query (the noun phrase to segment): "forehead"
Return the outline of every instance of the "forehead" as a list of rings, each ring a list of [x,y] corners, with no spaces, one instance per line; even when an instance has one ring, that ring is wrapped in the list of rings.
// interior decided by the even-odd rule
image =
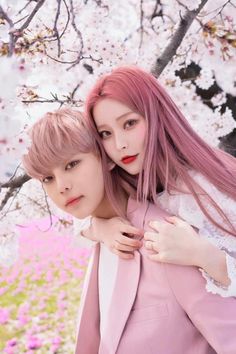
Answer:
[[[116,119],[121,117],[124,115],[132,112],[132,109],[123,103],[119,101],[113,99],[107,98],[103,99],[101,99],[96,105],[94,108],[93,112],[94,118],[96,123],[99,123],[107,118],[112,119]]]

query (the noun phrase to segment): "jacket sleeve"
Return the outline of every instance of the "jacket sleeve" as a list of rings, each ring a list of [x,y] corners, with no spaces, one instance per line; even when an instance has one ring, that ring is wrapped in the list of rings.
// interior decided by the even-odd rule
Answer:
[[[204,279],[198,271],[196,267],[180,266],[165,264],[166,271],[170,286],[177,301],[184,310],[197,329],[199,330],[208,342],[218,354],[234,354],[236,351],[236,299],[233,297],[227,297],[225,298],[218,295],[206,292]]]

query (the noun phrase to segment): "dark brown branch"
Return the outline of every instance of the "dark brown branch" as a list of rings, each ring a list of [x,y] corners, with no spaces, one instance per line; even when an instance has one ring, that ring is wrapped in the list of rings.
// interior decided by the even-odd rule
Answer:
[[[80,86],[81,86],[82,82],[79,82],[73,90],[71,94],[71,99],[74,100],[74,97],[76,92]]]
[[[13,55],[15,46],[16,43],[18,38],[21,37],[23,31],[27,28],[34,17],[42,5],[44,4],[45,0],[39,0],[36,5],[34,9],[20,28],[16,29],[14,28],[14,24],[12,20],[11,20],[3,9],[1,5],[0,8],[0,18],[5,19],[8,23],[10,27],[9,34],[10,38],[9,42],[9,46],[8,55],[9,57]]]
[[[9,17],[5,11],[3,9],[1,5],[0,8],[0,18],[6,20],[9,25],[10,28],[9,33],[10,40],[9,41],[9,46],[8,57],[11,57],[13,55],[15,43],[16,40],[14,34],[13,35],[12,30],[14,26],[13,22]]]
[[[57,24],[59,16],[60,16],[61,0],[57,0],[58,5],[57,8],[56,16],[55,18],[53,30],[56,37],[58,48],[58,57],[60,57],[61,51],[61,46],[59,33],[57,28]]]
[[[69,70],[79,63],[81,61],[81,57],[84,45],[82,36],[81,32],[77,27],[76,23],[75,22],[75,16],[74,9],[73,0],[70,0],[70,10],[72,17],[72,21],[71,19],[72,26],[74,29],[80,41],[81,45],[80,51],[79,51],[77,60],[66,70]]]
[[[143,24],[144,13],[143,8],[143,0],[140,0],[140,37],[139,50],[142,46],[143,42],[143,35],[144,31]]]
[[[19,176],[13,179],[10,179],[10,181],[0,184],[0,188],[13,188],[15,189],[20,187],[29,180],[32,178],[25,174],[20,176]]]
[[[3,9],[1,5],[0,6],[0,18],[1,18],[7,21],[10,27],[13,27],[13,22],[9,17],[5,11]]]
[[[39,10],[42,6],[44,4],[45,0],[39,0],[36,5],[34,9],[28,17],[26,21],[24,23],[18,30],[19,32],[23,32],[23,30],[27,28],[34,17]]]
[[[27,2],[26,4],[21,10],[20,9],[18,13],[19,15],[29,6],[32,1],[33,0],[28,0],[28,4]],[[29,15],[25,16],[28,17],[28,16]],[[36,1],[37,3],[37,0]]]
[[[197,9],[192,11],[188,10],[186,12],[182,18],[181,19],[179,25],[172,38],[170,42],[167,46],[164,51],[158,59],[157,59],[155,64],[152,69],[152,72],[154,76],[158,77],[167,65],[169,62],[174,56],[184,37],[192,23],[196,17],[202,9],[207,2],[207,0],[202,0],[200,5]]]
[[[75,100],[69,97],[68,98],[64,100],[56,99],[45,99],[39,100],[41,99],[33,100],[22,100],[21,102],[26,104],[39,103],[59,103],[60,105],[69,104],[73,104],[77,105],[78,104],[82,104],[82,101],[78,100]]]
[[[21,187],[17,188],[10,188],[7,192],[4,199],[3,200],[0,206],[0,210],[3,210],[3,209],[7,203],[10,198],[12,197],[12,199],[9,206],[7,210],[5,210],[1,217],[2,218],[8,213],[11,207],[13,202],[23,185]]]
[[[63,0],[63,2],[66,8],[67,14],[67,20],[64,28],[62,32],[61,33],[60,37],[61,39],[64,34],[69,24],[70,18],[70,14],[68,6],[66,2],[66,0]]]

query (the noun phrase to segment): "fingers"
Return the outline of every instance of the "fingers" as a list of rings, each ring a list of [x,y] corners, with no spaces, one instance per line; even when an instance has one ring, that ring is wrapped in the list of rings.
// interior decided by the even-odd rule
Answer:
[[[165,217],[165,220],[172,224],[176,226],[186,224],[186,222],[182,219],[176,216],[167,216],[169,217]]]
[[[126,225],[122,225],[122,229],[121,232],[129,235],[132,237],[137,236],[143,236],[144,232],[144,231],[131,225],[125,224]]]
[[[112,253],[116,254],[119,258],[126,259],[133,259],[134,257],[134,253],[130,252],[123,252],[118,250],[114,248],[111,249]]]
[[[183,220],[175,216],[168,216],[170,217],[165,217],[165,220],[163,221],[156,221],[158,220],[151,221],[149,222],[149,226],[156,231],[160,233],[162,233],[170,229],[170,227],[182,226],[186,224],[187,223]]]
[[[140,248],[142,245],[142,241],[140,240],[129,238],[128,236],[122,235],[121,235],[117,241],[118,242],[121,244],[130,246],[134,248]]]
[[[153,254],[148,254],[147,256],[150,260],[158,262],[163,262],[163,260],[161,259],[159,254],[157,253]]]
[[[96,239],[90,235],[90,230],[88,229],[83,229],[85,230],[81,230],[80,233],[81,236],[86,238],[92,241],[96,241]]]
[[[153,241],[157,241],[158,237],[158,233],[154,232],[145,232],[144,235],[144,239],[146,240]]]
[[[156,231],[160,232],[161,229],[163,225],[163,222],[155,220],[154,221],[150,221],[149,224],[150,227]]]
[[[139,245],[134,247],[135,246],[133,246],[122,244],[116,241],[116,244],[115,242],[114,248],[120,251],[130,252],[134,252],[132,251],[139,249],[140,247]]]
[[[158,246],[156,242],[148,241],[146,241],[145,244],[145,248],[148,250],[155,252],[155,253],[159,251]]]

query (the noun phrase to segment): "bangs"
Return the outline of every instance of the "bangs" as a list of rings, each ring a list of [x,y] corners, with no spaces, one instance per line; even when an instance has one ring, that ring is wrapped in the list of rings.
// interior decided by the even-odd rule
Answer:
[[[98,150],[96,142],[91,133],[90,133],[82,114],[78,111],[69,108],[65,109],[61,109],[52,113],[48,113],[42,118],[34,124],[29,133],[31,140],[31,145],[27,154],[23,156],[23,165],[28,175],[34,178],[39,179],[51,173],[52,169],[62,163],[71,159],[75,155],[79,153],[88,153],[90,152],[98,154]]]

